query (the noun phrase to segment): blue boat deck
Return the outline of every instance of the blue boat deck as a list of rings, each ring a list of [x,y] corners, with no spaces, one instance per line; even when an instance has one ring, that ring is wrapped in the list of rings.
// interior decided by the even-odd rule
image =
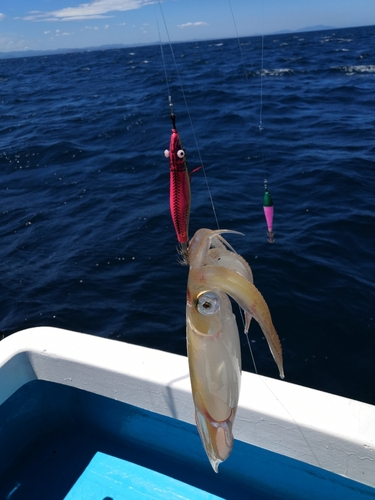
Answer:
[[[0,447],[8,451],[0,458],[0,500],[67,500],[180,499],[223,499],[270,500],[280,498],[375,499],[374,489],[292,459],[237,441],[232,455],[219,469],[219,474],[214,473],[204,453],[195,427],[180,421],[159,415],[110,399],[77,389],[49,382],[33,381],[23,386],[0,407]]]
[[[55,433],[46,435],[27,450],[1,481],[0,498],[10,500],[42,499],[55,500],[103,500],[134,499],[177,500],[200,499],[215,500],[220,498],[186,482],[186,478],[182,476],[180,480],[148,467],[158,460],[157,456],[146,456],[146,451],[129,446],[121,454],[120,446],[108,441],[104,435],[95,435],[82,428],[77,429],[67,427],[58,429]],[[164,457],[158,458],[162,462],[161,470],[174,468]],[[140,461],[144,464],[140,466],[136,461]],[[108,453],[97,451],[105,449]],[[127,459],[118,457],[126,455]],[[138,459],[143,455],[143,460]]]

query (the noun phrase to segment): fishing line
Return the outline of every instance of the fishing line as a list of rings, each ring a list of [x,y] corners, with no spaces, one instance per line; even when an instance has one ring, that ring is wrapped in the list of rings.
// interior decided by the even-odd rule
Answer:
[[[248,84],[249,84],[248,72],[246,67],[245,60],[239,35],[236,22],[231,3],[231,0],[228,0],[229,5],[236,35],[237,40],[241,57],[241,59],[244,70],[245,77]]]
[[[274,206],[272,197],[268,189],[268,181],[266,175],[266,168],[264,158],[264,139],[262,134],[263,130],[263,90],[264,68],[264,3],[262,3],[262,24],[261,47],[261,61],[260,84],[260,99],[259,122],[259,129],[261,152],[261,162],[263,167],[264,181],[264,186],[263,209],[267,225],[267,235],[269,243],[274,243],[273,220]]]
[[[268,222],[267,216],[267,212],[266,207],[273,207],[273,201],[269,193],[268,188],[268,181],[266,175],[266,168],[264,158],[264,141],[262,133],[264,129],[263,128],[263,89],[264,67],[264,36],[262,33],[261,38],[261,60],[260,83],[260,89],[259,122],[259,126],[258,126],[260,138],[261,156],[261,162],[263,167],[264,183],[264,187],[265,191],[263,203],[264,210],[267,222]],[[267,236],[270,243],[274,243],[274,235],[272,229],[272,222],[268,227],[268,231]],[[263,11],[262,16],[265,15]]]
[[[229,5],[233,22],[240,53],[243,67],[247,84],[250,89],[250,84],[248,76],[248,72],[246,67],[245,60],[241,44],[239,35],[235,18],[234,13],[232,7],[231,0],[228,0]],[[255,373],[258,374],[257,365],[256,367],[255,359],[251,345],[248,332],[244,331],[247,342]],[[241,308],[239,308],[241,318],[245,331],[245,320],[243,312]]]
[[[256,367],[255,359],[253,353],[252,347],[251,346],[249,337],[248,332],[245,332],[245,334],[248,346],[252,360],[252,361],[254,368],[255,373],[258,374],[257,365]],[[246,321],[244,321],[243,312],[240,310],[243,323]]]
[[[263,117],[263,87],[264,65],[264,36],[262,33],[261,40],[261,63],[260,84],[260,101],[259,122],[259,132],[261,133],[263,130],[263,121],[262,123]],[[262,163],[264,166],[263,148],[263,144],[261,144],[262,148]],[[265,173],[265,168],[264,171]]]
[[[170,106],[171,104],[171,95],[168,80],[168,78],[164,53],[161,36],[159,24],[157,16],[155,10],[155,17],[157,26],[159,41],[163,65],[165,80],[167,89],[167,93],[169,98]]]
[[[291,413],[286,406],[274,392],[270,387],[265,379],[266,377],[259,375],[259,377],[262,382],[266,388],[285,411],[296,426],[301,436],[307,447],[310,451],[316,462],[319,467],[322,468],[322,466],[319,460],[311,446],[302,429]]]
[[[188,116],[202,168],[206,182],[208,193],[218,229],[219,226],[215,208],[208,181],[202,159],[191,117],[180,75],[176,61],[173,49],[161,4],[159,0],[159,5],[167,35],[170,48],[186,108]],[[294,423],[315,460],[320,467],[319,461],[308,441],[303,431],[286,406],[277,396],[267,383],[266,379],[258,374],[248,334],[246,334],[246,338],[256,374],[261,378],[263,384],[278,402]],[[264,40],[262,34],[261,55],[261,63],[260,98],[259,125],[259,132],[263,132],[263,85],[264,63]],[[173,112],[173,105],[168,81],[166,65],[159,28],[158,24],[159,38],[167,88],[169,104],[172,114]],[[239,44],[242,61],[245,71],[246,79],[250,86],[242,49],[234,16],[230,0],[228,0]],[[263,143],[262,146],[262,162],[265,172],[263,150]],[[241,308],[240,311],[243,323],[245,324]],[[265,176],[265,187],[267,193],[267,181]]]
[[[261,40],[261,61],[260,84],[260,96],[259,119],[259,128],[261,151],[261,162],[263,167],[265,192],[263,204],[264,208],[271,207],[273,208],[273,202],[268,190],[268,182],[266,178],[266,171],[264,158],[263,139],[262,135],[263,129],[263,88],[264,66],[264,35],[262,33]],[[319,467],[321,466],[319,461],[303,431],[291,413],[270,387],[264,377],[259,376],[262,382],[267,389],[275,398],[294,423]],[[231,3],[231,0],[228,0],[237,38],[243,66],[247,83],[250,87],[250,83],[241,44],[233,11]],[[250,343],[248,333],[245,333],[255,371],[255,373],[259,375],[256,367],[252,349]],[[273,235],[272,224],[268,231],[269,242],[274,243]],[[262,32],[264,31],[264,3],[262,3]],[[244,325],[245,322],[242,310],[240,308],[241,317]],[[266,219],[268,224],[267,216],[265,211]]]
[[[197,149],[200,162],[201,163],[211,205],[214,215],[217,227],[219,230],[219,224],[208,180],[201,155],[190,112],[180,74],[176,60],[170,37],[169,32],[163,10],[160,1],[158,2],[162,18],[166,32],[171,53],[178,78],[183,98],[187,112],[195,143]],[[159,26],[158,20],[156,19],[158,29],[159,39],[166,82],[170,109],[171,111],[171,116],[173,113],[173,105],[169,85],[166,65]],[[255,373],[258,373],[256,364],[248,333],[245,333],[248,346],[254,368]],[[248,80],[243,54],[232,9],[230,2],[229,2],[236,31],[240,49],[243,64],[245,71],[246,79]],[[241,318],[244,326],[245,326],[245,322],[241,308],[239,308]]]
[[[186,109],[188,117],[199,159],[204,176],[209,198],[217,227],[219,229],[219,224],[215,207],[209,184],[208,179],[201,154],[192,120],[183,85],[181,76],[178,67],[168,29],[163,10],[161,4],[160,0],[158,0],[160,10],[168,40],[168,42],[179,83]],[[169,88],[168,86],[169,103],[171,110],[173,107],[171,96],[169,92]],[[166,74],[166,67],[164,58],[163,56],[163,61],[165,72]],[[161,44],[161,38],[160,41]]]
[[[228,0],[228,2],[235,31],[239,49],[243,68],[247,84],[250,90],[250,82],[248,76],[248,72],[246,66],[244,55],[241,43],[236,21],[232,7],[231,0]],[[247,343],[251,357],[254,368],[255,373],[258,374],[257,366],[256,365],[254,356],[250,341],[248,332],[245,331]],[[260,112],[260,121],[259,130],[262,130],[261,126],[262,124],[262,97],[261,97]],[[241,308],[239,308],[241,318],[245,330],[245,320],[243,312]],[[262,67],[261,76],[263,72],[263,35],[262,37]],[[262,153],[262,164],[263,162],[263,151]],[[261,81],[261,90],[262,88],[262,79]],[[262,96],[262,89],[261,91],[261,96]]]
[[[264,143],[262,135],[263,129],[263,89],[264,67],[264,37],[263,33],[264,29],[262,27],[261,44],[261,60],[260,83],[260,94],[259,117],[259,123],[258,128],[260,136],[259,142],[261,149],[261,164],[263,168],[265,194],[263,198],[263,208],[267,226],[267,234],[269,243],[274,243],[273,222],[273,209],[274,211],[273,201],[268,189],[268,181],[266,177],[266,170],[264,158],[264,149],[263,145]],[[245,76],[247,83],[250,89],[250,83],[244,57],[236,22],[231,3],[231,0],[228,1],[235,30]],[[262,24],[264,27],[264,4],[262,4]]]

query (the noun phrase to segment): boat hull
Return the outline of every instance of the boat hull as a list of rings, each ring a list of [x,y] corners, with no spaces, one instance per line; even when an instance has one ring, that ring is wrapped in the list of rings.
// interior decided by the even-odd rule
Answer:
[[[234,433],[236,439],[232,455],[221,467],[218,475],[213,472],[203,450],[194,422],[194,413],[186,358],[136,346],[68,331],[49,328],[36,328],[14,334],[0,342],[0,497],[15,500],[43,498],[83,499],[82,491],[94,491],[92,498],[122,498],[136,490],[139,499],[148,486],[164,498],[240,498],[267,499],[276,498],[304,499],[317,498],[375,498],[374,428],[375,408],[369,405],[251,374],[243,373],[242,391]]]

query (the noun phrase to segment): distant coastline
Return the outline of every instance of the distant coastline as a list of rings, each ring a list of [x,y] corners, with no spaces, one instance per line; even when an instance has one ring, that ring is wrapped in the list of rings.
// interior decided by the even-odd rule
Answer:
[[[161,43],[158,41],[153,42],[132,44],[112,44],[88,47],[76,48],[65,48],[49,50],[30,50],[6,52],[0,52],[0,59],[8,59],[24,57],[44,56],[68,53],[72,53],[94,51],[99,51],[116,49],[120,49],[153,45]],[[317,31],[336,30],[360,28],[360,26],[348,27],[340,28],[332,26],[320,25],[316,25],[314,26],[306,27],[296,30],[285,30],[263,34],[265,36],[280,35],[297,33],[301,33]],[[172,43],[186,43],[198,41],[208,41],[205,39],[194,39],[192,40],[180,41],[176,42],[172,40]],[[242,38],[262,36],[262,33],[255,33],[257,34],[243,36]]]

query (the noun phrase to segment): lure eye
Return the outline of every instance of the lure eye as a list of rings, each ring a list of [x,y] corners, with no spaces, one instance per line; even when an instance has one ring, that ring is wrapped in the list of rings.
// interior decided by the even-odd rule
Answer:
[[[183,159],[185,156],[185,151],[181,149],[182,150],[178,150],[177,153],[178,158]]]
[[[220,307],[220,297],[216,293],[211,291],[206,291],[208,292],[203,292],[197,297],[196,302],[196,308],[199,313],[205,316],[212,315],[219,311]]]
[[[169,158],[170,155],[169,150],[166,149],[164,152],[164,156],[167,158]]]

